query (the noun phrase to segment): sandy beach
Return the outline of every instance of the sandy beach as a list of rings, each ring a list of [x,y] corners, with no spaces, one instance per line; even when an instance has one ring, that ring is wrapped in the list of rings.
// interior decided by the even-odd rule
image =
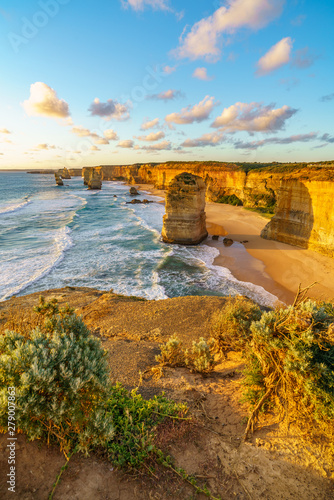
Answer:
[[[215,260],[214,264],[228,268],[238,280],[252,283],[260,286],[277,297],[281,301],[287,304],[292,304],[300,283],[304,287],[316,282],[318,283],[307,293],[311,297],[319,299],[334,300],[334,259],[325,256],[313,251],[261,238],[260,233],[269,220],[258,214],[240,207],[210,202],[206,204],[207,226],[209,236],[205,243],[218,249],[220,253]],[[152,185],[136,185],[139,190],[149,192],[164,199],[165,194],[163,190],[157,190]],[[223,239],[226,236],[235,242],[230,247],[224,246]],[[219,241],[212,240],[212,235],[219,235]]]

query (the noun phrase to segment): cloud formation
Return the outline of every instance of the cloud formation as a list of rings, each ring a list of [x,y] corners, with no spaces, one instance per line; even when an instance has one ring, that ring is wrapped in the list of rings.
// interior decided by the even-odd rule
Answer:
[[[4,128],[2,129],[0,129],[0,133],[3,134],[11,134],[11,133],[8,129]]]
[[[259,76],[265,75],[277,69],[286,64],[290,61],[290,57],[293,44],[293,40],[289,37],[285,37],[269,49],[269,51],[259,60],[257,65],[258,67],[256,74]]]
[[[109,144],[110,139],[111,140],[117,140],[118,138],[117,134],[111,129],[105,131],[104,133],[104,137],[102,137],[96,133],[91,131],[88,129],[81,126],[74,126],[71,131],[76,135],[79,137],[85,137],[89,138],[93,140],[94,144],[103,145]]]
[[[304,142],[302,143],[313,141],[318,138],[318,135],[315,131],[310,133],[306,134],[293,135],[288,137],[282,138],[273,137],[258,141],[245,142],[243,141],[235,141],[233,146],[237,149],[245,149],[254,150],[269,144],[290,144],[296,142]],[[328,135],[327,133],[323,135]]]
[[[334,93],[330,93],[332,94],[325,95],[320,98],[320,101],[323,102],[331,102],[329,101],[334,100]]]
[[[156,10],[170,10],[170,7],[168,5],[168,1],[166,0],[120,0],[122,1],[122,5],[126,8],[130,7],[132,8],[136,11],[142,11],[147,6],[149,6]]]
[[[285,0],[227,0],[228,6],[223,6],[217,9],[214,14],[197,22],[186,36],[180,38],[180,46],[172,52],[177,58],[188,58],[193,60],[200,58],[204,58],[208,60],[217,60],[221,54],[220,43],[220,38],[223,33],[230,34],[234,33],[238,28],[248,28],[256,30],[264,27],[281,14]]]
[[[117,147],[126,148],[133,148],[134,144],[134,141],[132,140],[123,140],[118,143]]]
[[[139,140],[149,142],[154,142],[161,139],[165,137],[165,133],[162,131],[160,131],[155,133],[153,132],[151,133],[146,136],[141,136],[137,137]]]
[[[291,65],[300,69],[304,69],[308,68],[313,65],[313,64],[318,58],[318,56],[311,54],[308,47],[304,47],[303,49],[300,49],[296,51]]]
[[[98,116],[103,118],[107,120],[113,120],[123,121],[129,119],[130,116],[129,111],[129,107],[127,104],[123,104],[119,103],[115,100],[109,99],[105,103],[101,102],[98,98],[95,98],[93,102],[88,109],[92,116]]]
[[[108,129],[104,131],[104,135],[105,137],[108,141],[113,140],[118,140],[119,138],[116,132],[112,129]]]
[[[209,77],[207,73],[207,69],[204,67],[198,67],[200,68],[196,68],[192,75],[195,78],[206,81],[210,81],[214,78],[213,77]]]
[[[168,75],[169,75],[176,71],[176,66],[172,67],[171,67],[167,65],[163,68],[164,73]]]
[[[70,115],[68,103],[63,100],[58,98],[56,91],[43,82],[36,82],[30,86],[30,95],[29,99],[23,102],[23,107],[29,116],[44,116],[52,118],[68,118]]]
[[[232,133],[238,131],[246,131],[250,133],[257,132],[272,132],[280,130],[284,128],[285,122],[297,112],[297,110],[286,105],[285,105],[280,108],[274,109],[274,104],[272,104],[265,106],[258,102],[246,103],[237,102],[236,104],[224,109],[221,115],[215,119],[211,126]]]
[[[155,119],[148,121],[143,122],[143,123],[140,128],[142,129],[140,130],[149,130],[149,129],[157,127],[159,124],[159,118],[155,118]]]
[[[150,95],[146,98],[151,99],[158,100],[162,100],[166,101],[173,100],[175,99],[183,96],[182,92],[177,90],[175,90],[171,89],[164,92],[157,94]]]
[[[207,134],[203,134],[200,138],[192,139],[188,139],[181,144],[182,147],[191,148],[195,147],[216,146],[222,143],[224,139],[223,134],[221,133],[205,133]]]
[[[210,115],[215,106],[219,104],[214,102],[214,97],[207,95],[201,102],[193,106],[189,106],[184,108],[178,113],[172,113],[166,116],[165,120],[167,123],[184,124],[190,124],[196,122],[201,122],[209,118]]]
[[[172,147],[170,142],[168,141],[161,141],[160,143],[154,144],[147,146],[143,146],[141,149],[148,151],[154,151],[171,150]]]

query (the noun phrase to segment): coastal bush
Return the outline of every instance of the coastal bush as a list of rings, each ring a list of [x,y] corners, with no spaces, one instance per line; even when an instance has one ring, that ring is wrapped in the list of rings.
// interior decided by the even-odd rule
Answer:
[[[165,344],[161,345],[161,354],[155,357],[156,361],[162,366],[181,367],[187,367],[194,371],[204,373],[212,371],[214,366],[213,347],[213,342],[207,342],[202,336],[198,342],[193,341],[191,351],[184,349],[182,341],[174,334]]]
[[[260,319],[262,313],[260,307],[255,303],[246,297],[238,296],[227,299],[222,309],[213,314],[211,323],[210,332],[215,344],[215,350],[221,354],[225,353],[229,350],[242,350],[250,339],[250,327],[252,322]]]
[[[235,206],[242,206],[243,204],[243,202],[234,194],[230,195],[226,195],[222,196],[218,199],[217,198],[217,203],[229,204]]]
[[[87,452],[90,447],[100,445],[112,438],[114,431],[111,419],[106,417],[106,412],[103,404],[108,390],[109,376],[106,354],[101,345],[100,341],[93,337],[80,318],[76,316],[68,306],[59,310],[57,301],[45,302],[42,298],[35,311],[44,318],[40,326],[23,334],[7,330],[0,338],[0,425],[3,432],[7,426],[7,387],[15,387],[16,395],[16,424],[18,430],[25,433],[29,439],[41,439],[58,442],[65,454],[75,447],[79,450]]]
[[[316,424],[319,429],[330,429],[333,434],[334,404],[334,309],[332,304],[328,303],[319,304],[308,299],[298,305],[263,313],[261,319],[252,323],[250,349],[247,359],[249,374],[246,394],[250,395],[253,390],[257,391],[257,400],[267,394],[267,400],[271,399],[281,409],[285,419],[289,422],[295,422],[307,432]]]

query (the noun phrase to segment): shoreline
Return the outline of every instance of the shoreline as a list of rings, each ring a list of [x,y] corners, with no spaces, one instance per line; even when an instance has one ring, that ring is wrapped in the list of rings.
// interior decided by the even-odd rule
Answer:
[[[207,227],[209,236],[205,241],[206,245],[216,248],[220,254],[214,259],[214,265],[228,268],[236,279],[245,282],[249,282],[262,287],[267,291],[278,297],[279,301],[283,302],[288,305],[292,304],[298,290],[299,283],[303,288],[315,282],[319,283],[309,290],[308,297],[320,300],[334,300],[334,259],[313,251],[271,240],[261,238],[260,233],[269,220],[254,212],[244,209],[246,208],[210,202],[206,202]],[[162,198],[161,203],[164,203],[165,191],[156,189],[153,185],[145,184],[136,184],[137,189]],[[234,241],[231,247],[224,246],[223,239],[226,235]],[[212,240],[212,235],[219,235],[219,241]]]

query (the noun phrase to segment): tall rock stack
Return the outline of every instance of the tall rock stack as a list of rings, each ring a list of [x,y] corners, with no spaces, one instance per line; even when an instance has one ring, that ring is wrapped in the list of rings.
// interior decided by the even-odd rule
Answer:
[[[57,185],[59,186],[63,186],[63,182],[62,177],[58,172],[55,172],[55,180]]]
[[[62,178],[63,179],[71,179],[71,176],[67,168],[65,166],[63,169],[60,169],[59,168],[58,173]]]
[[[99,191],[102,187],[101,175],[100,171],[97,170],[93,168],[90,172],[90,174],[88,182],[88,189],[99,189]]]
[[[166,194],[166,213],[163,218],[163,222],[162,237],[164,242],[188,245],[194,245],[198,244],[206,238],[208,234],[206,228],[205,201],[206,186],[202,178],[192,174],[184,172],[178,175],[169,183]]]

